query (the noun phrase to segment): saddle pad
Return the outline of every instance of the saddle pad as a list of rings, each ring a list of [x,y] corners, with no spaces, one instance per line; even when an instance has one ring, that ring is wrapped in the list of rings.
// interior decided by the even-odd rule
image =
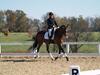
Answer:
[[[50,31],[45,33],[44,38],[48,40],[49,38],[48,33],[52,31],[51,29]],[[51,39],[53,40],[54,39],[55,31],[57,28],[54,28],[54,32],[53,35]]]

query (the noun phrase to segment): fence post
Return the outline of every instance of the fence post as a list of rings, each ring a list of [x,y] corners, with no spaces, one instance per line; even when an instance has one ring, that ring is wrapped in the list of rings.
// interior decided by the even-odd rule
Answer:
[[[67,53],[69,53],[70,47],[68,43],[66,43]]]
[[[0,57],[2,57],[1,52],[1,43],[0,46]]]
[[[98,52],[100,55],[100,44],[98,44]]]

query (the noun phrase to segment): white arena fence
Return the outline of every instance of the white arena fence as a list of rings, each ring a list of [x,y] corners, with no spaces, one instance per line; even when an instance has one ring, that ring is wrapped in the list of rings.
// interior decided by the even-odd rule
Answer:
[[[80,45],[82,44],[87,45],[97,45],[98,50],[98,54],[97,52],[96,54],[100,55],[100,42],[65,42],[62,44],[66,45],[66,50],[68,51],[65,51],[69,54],[70,49],[70,45],[77,45],[75,44]],[[2,55],[2,51],[1,50],[2,50],[2,46],[5,45],[32,45],[33,43],[32,42],[26,43],[22,43],[16,42],[14,43],[0,43],[0,51],[0,55]],[[14,54],[14,53],[13,52],[13,54]]]

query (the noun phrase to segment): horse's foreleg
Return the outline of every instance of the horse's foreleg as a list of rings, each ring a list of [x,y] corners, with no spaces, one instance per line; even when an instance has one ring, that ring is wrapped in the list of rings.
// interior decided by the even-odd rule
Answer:
[[[51,53],[49,53],[50,56],[52,60],[56,60],[55,59]]]
[[[58,44],[59,51],[59,55],[54,59],[56,60],[63,55],[61,54],[63,53],[67,61],[69,61],[69,57],[68,59],[67,55],[64,50],[60,44]]]
[[[46,44],[47,52],[48,52],[50,57],[51,57],[52,60],[55,60],[53,56],[50,52],[49,49],[49,45],[51,44]]]
[[[54,59],[56,60],[62,56],[61,52],[61,48],[60,44],[57,44],[58,48],[59,48],[59,52],[57,57]]]
[[[69,59],[66,53],[62,47],[62,51],[64,55],[64,57],[65,57],[68,62],[69,60]]]

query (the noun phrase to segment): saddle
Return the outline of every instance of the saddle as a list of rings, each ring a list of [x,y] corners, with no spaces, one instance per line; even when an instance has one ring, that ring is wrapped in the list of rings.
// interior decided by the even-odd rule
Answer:
[[[51,37],[52,41],[54,38],[55,32],[57,28],[55,27],[56,28],[47,29],[49,30],[45,33],[44,38],[48,40],[49,40],[49,36],[51,36],[52,34],[52,39]],[[52,33],[51,35],[53,29],[54,29],[53,36]]]

